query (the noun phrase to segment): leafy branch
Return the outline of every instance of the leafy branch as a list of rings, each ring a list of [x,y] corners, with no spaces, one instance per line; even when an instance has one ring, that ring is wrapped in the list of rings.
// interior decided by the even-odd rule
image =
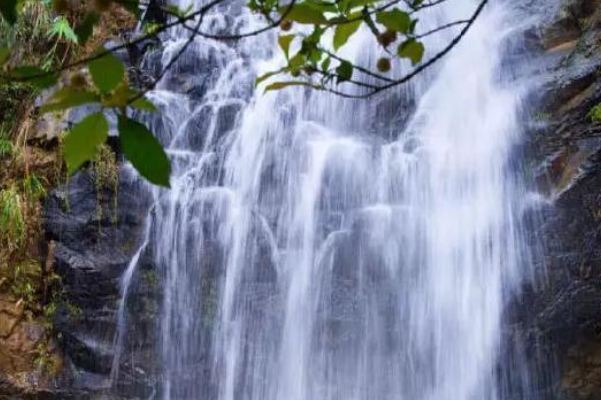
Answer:
[[[98,104],[101,110],[89,115],[73,127],[65,139],[64,156],[69,172],[73,173],[95,157],[108,136],[108,124],[104,112],[111,110],[117,114],[119,137],[124,155],[145,178],[156,185],[169,186],[170,165],[166,153],[155,137],[144,125],[129,118],[128,110],[133,109],[156,112],[156,108],[145,97],[164,77],[197,38],[221,41],[236,41],[274,31],[280,32],[277,42],[287,64],[256,79],[257,86],[266,83],[265,92],[297,86],[330,92],[346,98],[365,98],[406,83],[444,57],[461,41],[483,10],[489,0],[481,0],[471,17],[465,20],[453,21],[421,33],[417,30],[419,11],[444,4],[447,0],[290,0],[248,0],[247,8],[267,21],[263,27],[249,31],[215,34],[202,29],[206,14],[230,0],[213,0],[195,10],[191,8],[183,10],[171,5],[158,5],[155,0],[92,0],[82,1],[84,13],[73,30],[68,21],[75,19],[69,0],[52,0],[52,7],[55,14],[55,30],[48,35],[74,46],[83,46],[93,34],[95,26],[118,6],[128,11],[144,26],[151,24],[142,17],[141,8],[157,7],[168,19],[162,23],[152,23],[144,33],[115,47],[98,49],[93,55],[60,64],[54,68],[37,65],[20,65],[11,47],[0,47],[0,85],[26,81],[40,90],[58,86],[59,77],[70,73],[69,83],[58,89],[41,108],[40,112],[60,112],[86,104]],[[154,80],[143,88],[131,88],[123,63],[114,54],[119,51],[155,38],[177,26],[189,33],[187,39]],[[341,57],[339,52],[361,28],[370,32],[386,56],[378,59],[375,70]],[[461,28],[445,47],[425,61],[424,38],[457,27]],[[1,0],[0,15],[11,25],[24,16],[20,0]],[[413,67],[412,71],[397,79],[387,76],[393,67],[393,59],[407,60]],[[358,92],[343,91],[338,86],[343,83],[360,88]],[[295,80],[273,81],[276,76],[291,76]]]

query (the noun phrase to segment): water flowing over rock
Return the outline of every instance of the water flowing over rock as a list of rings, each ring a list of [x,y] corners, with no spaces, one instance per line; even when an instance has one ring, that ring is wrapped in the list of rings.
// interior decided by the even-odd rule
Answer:
[[[592,399],[599,398],[601,310],[598,219],[599,199],[598,126],[589,122],[588,111],[601,100],[598,88],[598,46],[600,13],[597,0],[492,2],[467,37],[441,64],[409,85],[363,102],[300,89],[264,94],[254,88],[254,76],[282,62],[272,52],[274,36],[257,36],[234,44],[198,38],[149,96],[162,113],[141,116],[168,149],[173,164],[172,189],[150,188],[122,167],[116,207],[97,214],[97,204],[111,204],[111,193],[96,193],[92,175],[81,173],[51,196],[46,210],[46,236],[56,242],[55,264],[69,300],[80,312],[61,308],[56,323],[67,366],[58,379],[65,398],[265,400],[511,400]],[[175,29],[134,56],[139,81],[158,75],[186,41],[186,31]],[[222,6],[206,23],[216,32],[252,29],[258,22],[240,6]],[[460,0],[423,16],[423,29],[468,16],[477,2]],[[371,64],[378,56],[367,32],[343,50],[358,63]],[[432,53],[452,36],[449,30],[426,44]]]
[[[152,98],[163,105],[165,120],[153,122],[176,162],[170,191],[156,191],[141,262],[130,264],[124,283],[124,301],[112,374],[116,393],[122,393],[121,377],[140,370],[155,377],[153,391],[159,398],[286,399],[390,398],[445,399],[494,398],[506,391],[501,377],[508,361],[499,353],[501,317],[507,294],[516,289],[529,262],[523,247],[519,210],[523,187],[511,164],[513,146],[517,144],[519,98],[508,79],[499,80],[501,46],[514,32],[507,26],[510,10],[495,4],[445,65],[378,107],[302,90],[249,97],[240,88],[250,87],[248,73],[240,73],[240,66],[253,73],[265,55],[252,52],[271,39],[255,38],[233,46],[197,40],[162,81]],[[143,273],[155,275],[158,305],[151,359],[130,354],[141,340],[136,331],[140,323],[136,304],[144,300],[139,287]],[[184,32],[175,32],[164,41],[163,66],[182,47]],[[365,34],[351,51],[358,62],[367,62],[374,57]],[[446,19],[462,18],[475,6],[469,1],[445,9]],[[242,27],[253,23],[244,13],[236,17]],[[469,79],[458,78],[470,70]]]

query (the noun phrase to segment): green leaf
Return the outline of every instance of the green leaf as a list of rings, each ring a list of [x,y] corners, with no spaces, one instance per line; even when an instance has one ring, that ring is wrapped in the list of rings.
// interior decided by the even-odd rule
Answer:
[[[283,82],[275,82],[269,85],[265,88],[265,92],[283,89],[284,88],[292,86],[305,86],[312,87],[316,89],[321,89],[321,87],[312,83],[303,81],[285,81]]]
[[[108,93],[114,89],[124,80],[125,70],[123,63],[111,53],[109,53],[101,57],[92,61],[89,65],[89,70],[95,85],[101,92]]]
[[[322,71],[328,71],[331,62],[331,58],[329,56],[322,61],[321,66]]]
[[[320,12],[321,13],[328,12],[332,13],[336,13],[337,11],[337,7],[333,1],[329,3],[325,1],[321,0],[306,0],[303,4]]]
[[[142,176],[152,183],[169,188],[169,179],[171,171],[170,162],[162,146],[147,128],[143,124],[120,115],[118,123],[118,128],[120,137],[121,147],[125,156]]]
[[[142,98],[135,100],[131,105],[131,107],[144,111],[153,113],[159,111],[156,107],[152,102],[147,99],[142,97]]]
[[[395,9],[393,10],[380,12],[376,14],[376,18],[377,22],[383,25],[387,28],[391,30],[403,33],[408,33],[410,29],[411,25],[411,19],[408,13],[400,10],[401,9]]]
[[[310,62],[311,62],[315,65],[321,60],[324,53],[320,50],[319,49],[315,49],[311,51],[308,58]]]
[[[361,20],[357,20],[349,23],[344,23],[337,26],[334,33],[333,46],[336,51],[340,48],[346,44],[350,37],[357,31],[360,26],[362,22]]]
[[[41,107],[41,112],[44,113],[64,110],[86,104],[95,103],[100,101],[100,97],[93,93],[83,90],[78,90],[68,87],[66,87],[56,92],[50,99],[49,102]]]
[[[99,14],[94,11],[90,11],[92,12],[87,13],[85,17],[81,23],[75,28],[75,32],[81,45],[84,45],[93,34],[94,26],[98,23],[100,18]]]
[[[9,49],[5,47],[0,47],[0,68],[9,58],[11,53]]]
[[[306,4],[302,3],[300,4],[295,4],[290,11],[286,15],[285,19],[303,24],[311,24],[315,25],[320,24],[324,24],[328,22],[323,13],[319,11],[315,8]],[[279,9],[281,14],[282,14],[289,8],[286,6]]]
[[[403,58],[407,58],[411,60],[413,65],[415,65],[421,61],[423,57],[425,50],[424,45],[413,38],[411,38],[399,45],[397,53],[399,57]]]
[[[41,90],[48,88],[55,85],[57,83],[58,79],[57,75],[53,73],[49,73],[37,67],[33,66],[23,66],[17,68],[12,71],[12,74],[16,79],[25,81],[30,83],[37,88]]]
[[[415,20],[412,20],[409,30],[410,33],[414,33],[418,22],[419,20],[417,19],[413,19]]]
[[[88,116],[73,127],[69,133],[65,138],[63,145],[63,152],[69,173],[73,173],[84,163],[94,158],[98,152],[99,148],[107,139],[109,126],[105,116],[100,112]]]
[[[351,63],[347,61],[343,61],[336,69],[336,72],[338,76],[338,83],[350,80],[353,74],[353,67]]]
[[[601,104],[598,104],[592,108],[589,112],[587,116],[594,122],[598,122],[601,121]]]
[[[102,98],[102,104],[104,107],[115,108],[119,108],[124,107],[128,105],[132,98],[136,97],[139,93],[129,87],[125,81],[122,81],[115,90],[114,90],[108,95],[104,95]]]
[[[278,43],[280,47],[283,51],[287,60],[289,57],[289,51],[290,45],[296,35],[290,35],[283,35],[279,36],[278,41]]]
[[[16,9],[18,1],[16,0],[0,0],[0,13],[9,24],[12,25],[16,22],[17,18],[17,11]]]
[[[295,56],[290,59],[289,63],[289,67],[294,70],[300,69],[301,67],[305,65],[306,59],[304,55],[298,52]]]

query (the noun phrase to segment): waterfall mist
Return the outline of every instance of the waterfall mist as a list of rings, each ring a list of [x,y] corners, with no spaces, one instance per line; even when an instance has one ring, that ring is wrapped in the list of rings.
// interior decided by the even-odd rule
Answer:
[[[282,60],[269,51],[276,48],[274,35],[265,35],[230,44],[198,38],[150,96],[162,112],[160,117],[145,116],[169,151],[173,166],[172,190],[152,189],[155,202],[148,219],[147,235],[141,254],[155,267],[161,300],[154,327],[153,354],[149,360],[130,360],[125,352],[117,351],[112,376],[119,376],[122,363],[151,362],[156,379],[154,399],[279,400],[502,400],[535,399],[529,388],[529,373],[513,352],[504,355],[502,331],[504,309],[529,272],[529,253],[524,242],[521,213],[526,191],[512,153],[520,141],[520,97],[525,91],[506,75],[501,58],[513,29],[511,3],[493,1],[463,41],[442,62],[407,85],[367,100],[348,100],[329,94],[300,88],[265,94],[253,88],[255,75],[281,65]],[[239,3],[221,7],[204,21],[213,32],[261,26]],[[470,16],[478,2],[470,0],[455,0],[424,15],[423,30]],[[361,33],[342,50],[359,64],[375,66],[379,51],[370,32]],[[163,35],[164,49],[147,54],[148,69],[167,64],[188,38],[183,28]],[[121,307],[116,347],[125,346],[129,318],[126,307]],[[450,29],[426,41],[427,51],[433,53],[457,33]],[[140,253],[127,271],[123,284],[124,302],[136,302],[128,291]],[[399,75],[410,65],[395,62],[393,72]]]

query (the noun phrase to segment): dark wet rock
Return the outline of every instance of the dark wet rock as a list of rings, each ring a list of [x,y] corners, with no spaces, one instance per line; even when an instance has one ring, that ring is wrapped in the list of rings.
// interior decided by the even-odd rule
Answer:
[[[120,295],[120,279],[133,255],[140,245],[141,237],[150,199],[126,171],[121,169],[117,194],[104,187],[97,193],[93,174],[84,171],[77,174],[64,186],[58,188],[50,194],[45,211],[45,226],[47,239],[55,242],[54,271],[60,278],[63,292],[54,321],[54,330],[67,361],[68,368],[64,368],[58,379],[73,390],[92,393],[108,387],[108,380],[113,358],[113,342],[116,331],[116,316]]]
[[[152,23],[163,24],[167,22],[168,16],[164,11],[164,7],[168,4],[166,0],[151,0],[148,4],[146,11],[143,17],[144,22],[148,23]]]
[[[555,399],[559,390],[573,400],[601,398],[601,153],[601,125],[592,123],[587,113],[601,100],[600,68],[601,38],[599,0],[565,0],[557,11],[544,0],[532,0],[524,9],[525,15],[542,15],[542,24],[526,29],[520,51],[538,52],[535,62],[525,64],[511,75],[539,74],[540,88],[527,101],[533,105],[528,147],[532,172],[543,193],[556,202],[530,218],[534,237],[542,239],[544,257],[533,268],[539,284],[525,286],[509,309],[506,342],[520,343],[534,368],[550,373],[536,383],[542,400]],[[107,392],[113,385],[124,399],[137,395],[148,399],[159,386],[160,369],[152,346],[160,333],[156,318],[162,302],[166,266],[155,264],[154,249],[144,250],[128,291],[126,313],[128,326],[119,376],[116,382],[110,381],[121,276],[140,243],[149,197],[122,172],[116,211],[111,209],[111,192],[101,193],[102,213],[98,214],[93,176],[87,173],[77,174],[67,185],[52,192],[46,210],[46,230],[48,238],[56,242],[55,269],[62,279],[66,298],[56,314],[55,329],[65,356],[65,366],[57,382],[66,391],[49,393],[47,398],[84,399]],[[394,293],[396,282],[388,282],[377,261],[360,270],[361,259],[349,257],[359,245],[372,260],[379,260],[367,245],[370,232],[360,218],[346,231],[334,212],[324,217],[323,235],[333,235],[330,262],[334,278],[328,292],[322,294],[318,322],[326,334],[328,345],[343,357],[359,338],[343,335],[360,329],[350,329],[365,320],[360,304],[376,300],[370,293]],[[237,125],[242,103],[213,104],[206,94],[224,67],[222,53],[230,48],[192,45],[164,79],[164,88],[191,96],[200,106],[186,128],[186,134],[173,146],[196,150],[216,145]],[[269,314],[282,305],[274,286],[278,271],[278,254],[270,234],[279,216],[266,214],[281,200],[265,189],[261,199],[263,216],[256,214],[251,224],[256,240],[248,244],[253,264],[246,268],[244,279],[251,283],[241,295],[250,301],[247,316],[259,324],[269,324]],[[205,301],[197,306],[202,316],[215,314],[214,300],[224,273],[225,253],[210,217],[217,215],[210,204],[202,212],[192,212],[200,218],[192,223],[194,238],[203,237],[203,255],[190,253],[202,273],[197,281],[188,283]],[[383,142],[393,139],[406,125],[414,107],[410,91],[391,98],[383,98],[372,109],[378,123],[370,128]],[[140,87],[160,76],[163,67],[162,50],[154,42],[118,55],[133,65],[134,83]],[[199,342],[195,355],[199,361],[209,357],[211,317],[199,322]],[[253,76],[242,63],[231,68],[232,74],[248,76],[248,84],[233,86],[231,96],[245,99],[252,90]],[[281,173],[267,154],[263,178],[266,188],[274,187]],[[179,378],[183,382],[198,379],[208,382],[207,373],[198,365]],[[296,109],[280,110],[277,118],[289,127],[296,118]],[[24,394],[11,391],[0,375],[0,391],[12,399]],[[213,23],[227,28],[231,23],[226,17]],[[151,11],[148,18],[161,21],[164,16]],[[80,117],[76,111],[69,120],[74,124]],[[416,145],[407,143],[405,151],[411,152]],[[519,59],[521,53],[507,55]]]
[[[372,127],[372,134],[380,137],[388,141],[394,140],[398,137],[399,133],[404,131],[410,118],[415,110],[415,97],[411,90],[407,89],[387,96],[378,102],[375,107],[374,120],[378,122]]]
[[[243,104],[241,101],[230,101],[222,103],[211,103],[202,105],[196,109],[174,142],[174,148],[180,148],[190,151],[212,151],[222,139],[236,127]]]
[[[601,3],[595,0],[564,0],[554,21],[550,21],[540,35],[541,55],[551,61],[541,73],[542,86],[532,104],[533,122],[528,132],[530,165],[533,177],[539,190],[550,201],[529,217],[532,244],[541,243],[533,270],[536,283],[527,285],[511,306],[508,313],[510,341],[521,341],[534,370],[540,371],[540,378],[535,385],[541,399],[565,398],[572,400],[596,399],[600,397],[601,367],[598,354],[601,347],[601,141],[601,126],[590,119],[589,111],[601,101],[601,23]]]
[[[243,107],[244,103],[240,102],[228,102],[230,103],[221,104],[218,108],[216,114],[215,128],[215,132],[221,137],[226,134],[232,131],[236,126],[238,121],[239,115]]]
[[[171,91],[179,93],[186,93],[194,100],[200,101],[206,94],[208,89],[213,86],[220,73],[223,56],[221,53],[225,49],[221,46],[204,43],[193,42],[185,50],[172,64],[163,81],[164,88]],[[167,58],[166,63],[170,65],[172,57],[176,57],[184,43],[181,43],[181,46],[175,47],[170,52],[172,56]]]

